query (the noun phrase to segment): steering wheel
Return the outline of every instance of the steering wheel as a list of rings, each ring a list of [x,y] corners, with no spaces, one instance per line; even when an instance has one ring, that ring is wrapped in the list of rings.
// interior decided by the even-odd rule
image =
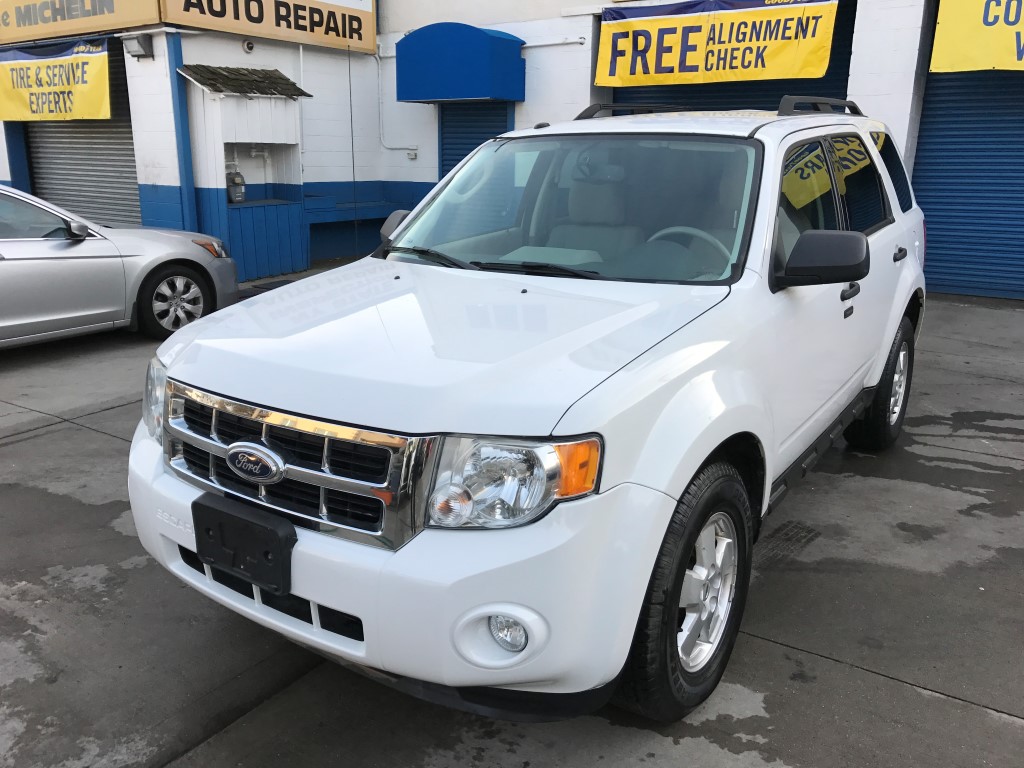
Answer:
[[[724,259],[721,269],[716,274],[721,275],[730,265],[732,261],[732,255],[726,247],[715,237],[709,233],[702,230],[686,226],[674,226],[660,230],[649,238],[647,242],[653,242],[662,239],[667,239],[669,236],[678,234],[691,236],[705,241],[711,244]]]

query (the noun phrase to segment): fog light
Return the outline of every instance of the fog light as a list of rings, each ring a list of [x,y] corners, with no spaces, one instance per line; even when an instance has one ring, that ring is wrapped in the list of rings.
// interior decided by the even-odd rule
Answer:
[[[528,641],[528,634],[524,626],[518,621],[510,617],[501,615],[489,616],[489,628],[494,641],[505,650],[514,653],[522,652],[526,648]]]

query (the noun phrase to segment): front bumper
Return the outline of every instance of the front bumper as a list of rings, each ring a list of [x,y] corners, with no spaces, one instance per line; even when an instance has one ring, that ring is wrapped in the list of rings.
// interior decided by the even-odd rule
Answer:
[[[292,593],[316,605],[356,617],[363,623],[362,641],[325,631],[316,619],[306,623],[241,595],[187,565],[178,547],[195,552],[191,503],[203,493],[168,471],[160,447],[140,424],[131,449],[129,487],[134,518],[141,541],[152,556],[182,580],[227,607],[302,644],[342,661],[385,673],[407,691],[418,682],[451,688],[501,687],[523,692],[574,694],[600,688],[616,678],[625,663],[652,568],[676,502],[666,495],[642,486],[624,484],[588,498],[561,504],[543,519],[522,528],[495,531],[425,530],[398,551],[386,551],[302,529],[292,555]],[[486,631],[486,616],[498,612],[518,616],[530,630],[530,643],[518,657],[499,649]]]
[[[240,294],[237,277],[237,266],[232,258],[216,258],[207,267],[212,280],[216,298],[216,306],[219,311],[238,302]]]

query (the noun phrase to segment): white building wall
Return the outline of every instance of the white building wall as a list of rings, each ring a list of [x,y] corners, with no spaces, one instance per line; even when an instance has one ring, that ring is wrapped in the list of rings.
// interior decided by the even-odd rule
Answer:
[[[126,54],[125,60],[138,178],[140,185],[180,186],[180,178],[177,143],[174,120],[166,35],[159,33],[153,35],[154,59],[136,59]]]
[[[926,8],[929,0],[858,0],[858,6],[849,79],[848,97],[859,105],[866,114],[882,120],[888,124],[908,163],[912,167],[923,101],[924,84],[928,63],[922,56],[922,49],[931,50],[930,34],[923,35],[927,17]]]
[[[303,183],[392,180],[399,181],[437,181],[436,119],[433,107],[395,103],[395,74],[392,42],[392,58],[378,60],[371,56],[323,48],[257,40],[252,54],[243,50],[243,37],[205,32],[184,38],[183,55],[185,64],[277,69],[297,83],[313,97],[299,100],[297,107],[301,129],[299,140]],[[381,135],[382,109],[388,144],[410,148],[387,150]],[[221,166],[219,186],[223,186],[224,170]],[[193,134],[193,145],[199,141]]]
[[[529,128],[541,121],[551,123],[572,119],[584,108],[593,102],[593,79],[592,60],[595,53],[595,18],[590,15],[577,15],[536,21],[492,24],[492,28],[512,34],[526,42],[523,53],[526,63],[526,101],[516,106],[515,128]]]

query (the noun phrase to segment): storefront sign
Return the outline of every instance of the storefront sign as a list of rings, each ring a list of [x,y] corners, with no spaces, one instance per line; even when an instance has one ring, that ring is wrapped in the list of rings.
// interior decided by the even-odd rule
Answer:
[[[988,70],[1013,70],[1024,71],[1024,0],[943,0],[940,4],[931,65],[932,72],[954,72]]]
[[[14,43],[80,35],[97,32],[125,29],[129,27],[159,23],[159,0],[0,0],[0,44]]]
[[[610,8],[603,11],[596,81],[597,86],[639,86],[798,78],[821,78],[828,69],[838,0],[693,0],[671,5],[628,8]]]
[[[98,43],[79,42],[64,46],[35,49],[31,51],[11,50],[0,52],[0,121],[58,121],[96,119],[109,119],[111,115],[109,71],[106,41]]]
[[[371,53],[376,52],[376,21],[374,0],[160,0],[164,22],[245,35]]]

